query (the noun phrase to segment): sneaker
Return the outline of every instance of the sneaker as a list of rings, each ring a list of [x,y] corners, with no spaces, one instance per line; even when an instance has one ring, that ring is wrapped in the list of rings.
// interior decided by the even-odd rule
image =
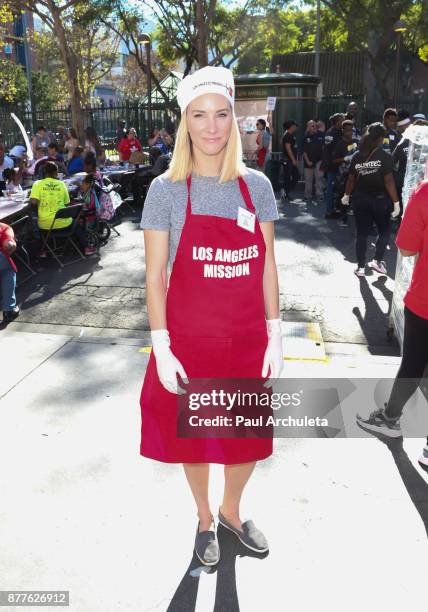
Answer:
[[[427,437],[427,442],[424,448],[423,449],[422,454],[418,460],[419,463],[422,467],[427,468],[428,468],[428,439]]]
[[[400,427],[399,418],[391,420],[387,419],[384,413],[384,408],[380,408],[370,414],[368,418],[365,419],[358,414],[357,413],[356,422],[361,428],[369,433],[379,433],[392,438],[402,437],[402,433]]]
[[[385,264],[385,262],[381,261],[373,260],[367,265],[371,268],[383,275],[387,275],[387,270]]]
[[[200,532],[199,527],[200,523],[198,523],[195,539],[194,551],[199,560],[203,565],[210,566],[216,565],[219,561],[220,557],[220,551],[217,536],[215,530],[215,525],[213,520],[214,530],[209,530]]]
[[[363,267],[358,267],[354,270],[354,274],[359,277],[365,277],[365,268]]]
[[[3,311],[3,323],[8,323],[12,321],[19,316],[20,312],[20,308],[16,305],[12,310],[8,311]]]
[[[226,520],[219,509],[218,516],[221,525],[235,534],[243,545],[255,552],[264,553],[269,550],[269,545],[263,533],[255,526],[253,521],[249,520],[242,523],[242,529],[238,529]]]
[[[84,250],[85,257],[96,253],[97,251],[98,250],[94,247],[86,247]]]

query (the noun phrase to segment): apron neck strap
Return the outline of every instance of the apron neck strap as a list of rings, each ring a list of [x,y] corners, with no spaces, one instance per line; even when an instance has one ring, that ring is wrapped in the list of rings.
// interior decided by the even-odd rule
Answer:
[[[248,187],[242,176],[239,176],[238,178],[240,190],[246,205],[247,209],[253,213],[256,213],[255,208],[253,204],[252,199],[249,192]]]
[[[251,212],[255,213],[256,212],[246,183],[243,178],[239,175],[238,179],[240,191],[246,205],[247,209]],[[187,194],[186,219],[190,217],[192,212],[191,209],[191,199],[190,195],[191,183],[191,174],[189,174],[186,179],[187,187]]]

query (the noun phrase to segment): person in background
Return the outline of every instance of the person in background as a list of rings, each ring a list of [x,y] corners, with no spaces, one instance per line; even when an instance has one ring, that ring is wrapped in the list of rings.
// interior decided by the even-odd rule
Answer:
[[[284,122],[283,126],[284,132],[282,138],[283,166],[283,174],[284,180],[281,195],[282,199],[288,199],[291,203],[291,193],[297,184],[299,179],[297,152],[297,148],[295,135],[297,130],[298,124],[293,120]]]
[[[136,151],[142,151],[142,147],[141,143],[137,137],[135,128],[130,128],[125,137],[123,137],[118,146],[118,149],[120,157],[120,161],[124,162],[128,162],[132,153]]]
[[[316,120],[317,130],[319,131],[324,134],[325,134],[326,130],[326,127],[325,122],[319,119]]]
[[[68,162],[72,160],[75,149],[79,146],[79,142],[76,130],[71,126],[65,133],[64,151],[66,158]]]
[[[305,184],[304,199],[311,202],[313,198],[313,188],[315,182],[315,189],[316,201],[312,202],[315,204],[323,199],[323,173],[321,170],[321,166],[324,142],[324,134],[317,129],[317,124],[313,119],[307,122],[305,137],[303,141],[303,149],[304,171]]]
[[[55,140],[58,146],[58,150],[61,155],[64,153],[64,147],[66,139],[66,131],[64,126],[59,126],[56,128],[55,139]]]
[[[354,132],[354,125],[352,120],[344,120],[342,124],[342,137],[336,143],[332,157],[333,157],[332,164],[337,169],[336,180],[336,184],[337,194],[340,200],[344,194],[346,181],[349,173],[350,163],[354,154],[356,153],[358,146],[358,140],[353,136]],[[343,206],[342,227],[347,227],[348,223],[348,212],[349,206]]]
[[[406,404],[418,389],[428,364],[428,206],[428,181],[425,180],[418,185],[409,199],[396,240],[397,247],[403,257],[416,257],[410,285],[404,298],[404,329],[402,353],[402,361],[395,380],[389,400],[384,407],[374,411],[365,419],[357,414],[357,424],[369,433],[380,433],[389,437],[401,437],[400,418]],[[428,437],[418,462],[423,468],[428,468]]]
[[[376,244],[374,260],[369,263],[369,267],[386,276],[387,272],[383,258],[389,238],[391,212],[394,218],[400,214],[400,208],[393,175],[393,165],[392,156],[381,147],[387,133],[383,123],[372,123],[361,139],[357,153],[352,158],[342,204],[348,207],[351,193],[357,232],[356,244],[357,266],[355,273],[358,277],[365,277],[365,272],[367,241],[368,235],[373,223],[377,226],[379,235]]]
[[[48,159],[47,152],[47,148],[37,147],[35,154],[35,158],[30,166],[26,168],[25,174],[31,176],[38,177],[39,171],[40,169]]]
[[[0,222],[0,283],[1,299],[3,315],[3,323],[9,323],[19,315],[20,310],[16,303],[15,288],[16,290],[16,276],[17,268],[11,257],[16,249],[16,243],[13,229],[9,225]]]
[[[159,148],[155,147],[151,147],[149,150],[150,159],[152,166],[148,172],[155,177],[160,175],[164,173],[168,169],[170,162],[171,158],[171,154],[162,154]]]
[[[43,231],[47,231],[51,228],[56,212],[60,209],[65,207],[70,201],[69,193],[64,183],[57,179],[58,172],[56,164],[51,161],[46,161],[44,169],[45,178],[37,181],[33,184],[30,195],[30,204],[37,207],[38,225],[39,229]],[[62,229],[69,226],[72,222],[72,218],[65,218],[56,220],[53,229]]]
[[[59,148],[57,143],[53,142],[48,145],[48,161],[54,162],[56,165],[59,173],[66,175],[68,174],[67,169],[62,156],[59,152]]]
[[[269,149],[271,136],[265,120],[261,118],[257,120],[256,127],[259,133],[258,133],[256,141],[257,147],[257,162],[256,160],[257,170],[258,170],[266,174],[265,170],[267,162],[270,158],[270,153]]]
[[[397,132],[401,135],[407,128],[411,123],[411,119],[409,110],[404,109],[400,109],[397,113],[397,122],[396,126],[397,128]]]
[[[418,120],[426,121],[427,119],[425,114],[423,113],[417,113],[412,116],[412,122],[414,123]]]
[[[334,189],[338,168],[333,163],[333,152],[337,142],[341,139],[342,135],[341,127],[344,119],[344,115],[340,113],[336,113],[329,118],[330,126],[325,135],[322,164],[322,168],[327,174],[327,186],[325,202],[326,206],[325,218],[330,219],[337,218],[339,213],[335,211],[334,202]]]
[[[149,148],[150,147],[155,146],[159,148],[163,154],[167,154],[168,152],[168,148],[167,144],[163,140],[161,131],[157,128],[153,128],[153,129],[148,139]]]
[[[348,104],[345,115],[345,120],[350,120],[353,125],[353,130],[352,137],[355,141],[359,141],[361,137],[360,131],[356,125],[358,112],[358,105],[354,100]]]
[[[71,175],[82,172],[84,172],[83,148],[79,145],[74,148],[73,155],[67,166],[68,174]]]
[[[96,247],[87,246],[86,233],[88,229],[94,230],[96,226],[97,216],[97,201],[99,203],[99,197],[101,192],[101,188],[97,183],[96,175],[92,174],[88,174],[83,180],[81,186],[81,190],[83,195],[84,207],[83,205],[84,217],[80,226],[80,232],[84,232],[85,240],[84,252],[85,256],[94,255],[97,251]]]
[[[392,154],[400,139],[401,135],[396,131],[398,115],[396,110],[392,108],[389,108],[384,111],[383,118],[383,124],[386,130],[386,134],[384,138],[382,146],[383,150],[391,154]]]
[[[103,180],[102,173],[97,169],[96,156],[92,153],[85,153],[83,160],[83,164],[84,166],[83,171],[89,174],[94,174],[97,180],[101,182],[101,185]]]
[[[38,147],[43,147],[41,148],[47,149],[49,143],[54,142],[55,138],[51,132],[46,130],[45,126],[38,126],[32,140],[32,145],[33,153],[35,154]]]
[[[0,142],[0,183],[5,181],[3,174],[4,170],[8,168],[14,168],[14,164],[13,159],[6,155],[5,152],[5,147],[4,143],[1,139]],[[0,189],[2,188],[0,184]]]
[[[173,135],[168,132],[167,129],[163,129],[161,134],[164,142],[166,145],[168,149],[168,153],[172,153],[174,146],[174,139]]]
[[[16,144],[11,148],[9,152],[9,156],[16,159],[21,159],[25,157],[23,156],[26,156],[27,151],[26,147],[22,144]]]
[[[84,148],[85,152],[89,152],[95,154],[97,164],[102,165],[105,163],[105,152],[99,140],[96,130],[92,126],[88,126],[85,130],[85,144]]]
[[[5,188],[6,193],[13,193],[22,192],[22,188],[20,183],[21,179],[21,176],[18,171],[14,168],[6,168],[3,172],[3,177],[6,183]]]
[[[407,165],[407,161],[409,148],[409,139],[404,135],[394,150],[392,157],[393,157],[394,169],[394,177],[400,203],[400,214],[396,221],[400,221],[403,213],[402,193]],[[428,126],[428,121],[416,120],[413,125],[423,125]],[[408,127],[410,124],[410,120],[407,125]]]

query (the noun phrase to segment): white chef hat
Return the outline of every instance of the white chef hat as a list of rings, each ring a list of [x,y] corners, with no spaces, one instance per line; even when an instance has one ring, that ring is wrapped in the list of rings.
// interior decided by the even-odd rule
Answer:
[[[219,67],[207,66],[183,78],[179,84],[177,90],[177,100],[182,113],[184,112],[190,102],[194,99],[202,95],[209,93],[219,94],[225,97],[233,107],[234,103],[235,90],[233,74],[230,70],[224,67]]]

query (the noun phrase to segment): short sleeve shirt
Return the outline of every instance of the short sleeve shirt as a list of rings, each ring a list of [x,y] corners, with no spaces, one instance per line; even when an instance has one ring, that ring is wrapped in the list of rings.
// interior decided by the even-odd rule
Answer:
[[[324,133],[318,131],[313,134],[306,133],[303,142],[303,151],[307,156],[312,163],[316,163],[322,159],[324,142]],[[305,167],[307,167],[306,161],[304,160]]]
[[[350,173],[354,173],[357,177],[357,181],[355,189],[355,193],[369,194],[373,196],[381,195],[385,195],[384,176],[393,172],[393,161],[391,155],[379,147],[369,156],[362,157],[361,152],[357,152],[352,158],[350,166]]]
[[[297,153],[296,140],[295,136],[287,131],[286,131],[283,136],[282,138],[282,142],[284,158],[286,159],[290,159],[286,148],[286,144],[290,144],[293,153],[295,158],[297,157]]]
[[[171,265],[174,261],[184,223],[187,203],[187,186],[185,181],[172,182],[167,176],[161,175],[152,181],[146,197],[140,225],[142,229],[169,231],[169,261]],[[240,191],[238,181],[229,181],[220,185],[217,177],[208,177],[192,175],[191,193],[192,207],[192,214],[212,215],[225,218],[236,219],[239,206],[246,207]],[[257,170],[247,169],[247,173],[243,177],[248,187],[256,212],[256,216],[260,222],[277,220],[279,217],[276,202],[271,183],[265,175]]]
[[[30,198],[38,199],[38,224],[40,229],[48,230],[52,227],[52,222],[58,210],[65,207],[69,203],[70,199],[68,191],[64,183],[54,178],[45,178],[34,183],[31,191]],[[56,221],[53,229],[60,229],[69,226],[72,222],[72,218],[63,218]]]
[[[405,209],[404,214],[396,240],[397,246],[402,249],[418,253],[418,257],[414,268],[410,285],[404,299],[405,305],[415,314],[423,318],[428,320],[428,181],[423,181],[415,190],[412,194]]]

